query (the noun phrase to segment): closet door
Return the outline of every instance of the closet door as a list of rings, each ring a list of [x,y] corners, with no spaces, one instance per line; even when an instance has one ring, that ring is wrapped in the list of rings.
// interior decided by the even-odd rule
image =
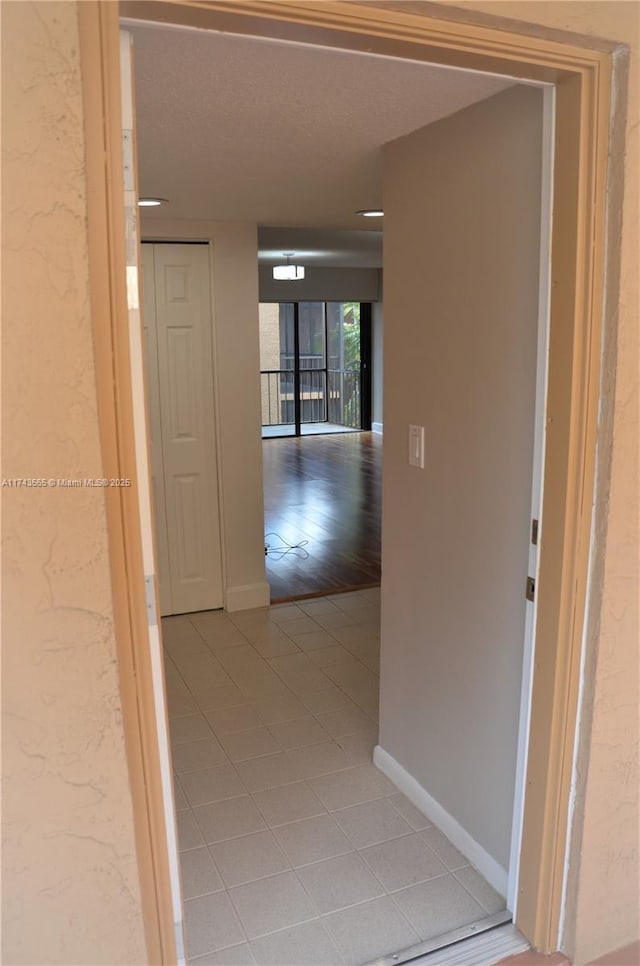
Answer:
[[[149,394],[153,469],[159,568],[166,571],[159,576],[162,615],[220,608],[223,602],[218,488],[216,460],[209,262],[208,245],[155,244],[142,246],[153,253],[144,258],[153,262],[153,299],[145,278],[145,313],[149,330],[147,338],[150,376]]]

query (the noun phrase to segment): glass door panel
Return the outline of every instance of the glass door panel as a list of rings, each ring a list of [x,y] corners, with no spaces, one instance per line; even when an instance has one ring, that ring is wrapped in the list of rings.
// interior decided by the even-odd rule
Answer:
[[[260,303],[259,311],[261,389],[261,401],[263,436],[296,435],[296,366],[295,307],[293,303]]]
[[[289,303],[259,303],[260,332],[262,437],[356,431],[370,426],[368,351],[370,340],[370,305],[357,302],[293,302]]]
[[[336,425],[357,429],[362,428],[361,391],[361,374],[362,368],[361,347],[360,302],[327,303],[327,338],[329,351],[328,364],[328,421]]]
[[[298,327],[300,382],[300,424],[327,422],[327,379],[325,302],[304,302],[298,304]]]

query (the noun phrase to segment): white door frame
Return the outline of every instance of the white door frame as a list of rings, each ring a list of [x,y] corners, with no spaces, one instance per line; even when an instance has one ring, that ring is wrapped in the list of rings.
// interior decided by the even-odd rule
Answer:
[[[538,550],[542,526],[545,439],[550,318],[551,264],[555,105],[556,90],[554,86],[546,86],[543,90],[540,261],[534,433],[532,476],[531,520],[537,520],[537,543],[530,539],[528,573],[538,584],[539,558]],[[523,662],[517,748],[513,816],[507,890],[507,907],[515,917],[517,913],[520,852],[522,839],[534,669],[536,618],[536,599],[526,604],[524,635]]]

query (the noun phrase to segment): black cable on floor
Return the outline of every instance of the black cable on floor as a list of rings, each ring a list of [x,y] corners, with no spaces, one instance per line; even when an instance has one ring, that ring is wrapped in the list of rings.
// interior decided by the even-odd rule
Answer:
[[[301,559],[308,559],[310,555],[304,548],[308,543],[308,540],[303,540],[295,544],[291,544],[276,532],[272,531],[265,534],[265,556],[271,556],[275,554],[274,560],[279,560],[289,553],[293,553]],[[280,542],[282,546],[271,547],[267,542],[268,537],[276,537]]]

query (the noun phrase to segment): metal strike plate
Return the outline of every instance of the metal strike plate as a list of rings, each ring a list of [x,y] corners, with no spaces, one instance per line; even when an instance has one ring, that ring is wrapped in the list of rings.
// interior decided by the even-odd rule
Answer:
[[[526,586],[526,599],[532,602],[535,600],[535,579],[531,577],[527,577]]]

